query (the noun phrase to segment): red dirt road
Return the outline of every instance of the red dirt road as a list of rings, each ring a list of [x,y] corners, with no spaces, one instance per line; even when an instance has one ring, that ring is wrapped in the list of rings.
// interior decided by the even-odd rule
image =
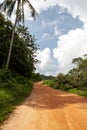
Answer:
[[[26,101],[23,105],[18,106],[7,122],[2,126],[3,130],[87,130],[87,99],[85,99],[82,97],[72,94],[67,93],[62,91],[55,90],[51,88],[47,87],[45,87],[39,83],[34,84],[34,88],[31,95]]]

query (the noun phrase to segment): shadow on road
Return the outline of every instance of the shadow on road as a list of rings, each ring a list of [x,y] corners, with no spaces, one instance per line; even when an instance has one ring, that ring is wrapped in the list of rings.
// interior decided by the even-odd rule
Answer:
[[[25,103],[25,105],[35,108],[46,109],[56,109],[65,107],[67,104],[77,104],[82,103],[80,104],[84,103],[87,103],[87,99],[83,98],[83,97],[68,93],[67,93],[63,91],[53,89],[49,87],[46,87],[38,83],[36,83],[33,90],[31,95]],[[86,107],[85,109],[87,109]]]

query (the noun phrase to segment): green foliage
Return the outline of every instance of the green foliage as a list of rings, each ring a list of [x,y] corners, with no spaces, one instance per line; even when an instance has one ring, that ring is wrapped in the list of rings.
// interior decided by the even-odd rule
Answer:
[[[33,82],[34,81],[35,82],[36,81],[47,80],[51,81],[49,80],[54,80],[55,78],[56,77],[49,75],[51,76],[47,76],[39,73],[33,73],[31,78]]]
[[[4,82],[8,82],[9,78],[10,80],[11,75],[11,71],[9,70],[4,69],[0,69],[0,83]]]
[[[47,76],[42,74],[41,75],[42,80],[54,80],[55,78],[56,77],[49,75],[51,76]]]
[[[9,70],[2,69],[1,71],[0,69],[0,123],[1,123],[7,118],[9,114],[13,109],[15,106],[16,105],[20,103],[31,93],[32,87],[32,82],[30,82],[27,78],[23,78],[25,77],[19,75],[15,75]]]
[[[73,59],[72,62],[74,65],[75,63],[75,68],[74,68],[67,73],[66,75],[61,73],[60,73],[56,76],[55,80],[49,81],[50,80],[44,81],[44,85],[45,84],[54,88],[63,90],[74,93],[79,94],[79,95],[87,97],[87,54],[85,54],[81,59],[81,57]]]
[[[41,75],[38,73],[33,73],[31,78],[33,82],[40,81],[42,80]]]
[[[61,73],[57,75],[56,79],[55,82],[56,80],[56,85],[58,89],[67,90],[75,88],[81,90],[87,90],[87,59],[86,54],[82,59],[81,57],[73,59],[72,63],[73,63],[77,66],[71,70],[65,75]]]
[[[73,72],[69,72],[69,76],[73,78],[72,79],[71,83],[74,88],[82,89],[83,90],[87,90],[87,57],[85,56],[82,58],[74,58],[78,60],[75,62],[79,63],[74,70],[73,68],[72,71]]]
[[[17,22],[19,23],[20,22],[24,23],[24,11],[25,5],[26,3],[31,13],[31,16],[34,18],[36,18],[37,13],[30,1],[22,0],[16,1],[18,0],[5,0],[2,2],[0,2],[0,10],[6,12],[6,13],[10,18],[14,10],[14,8],[17,10],[15,10],[16,12]],[[16,9],[15,6],[16,4],[17,6],[17,7]]]
[[[77,94],[81,96],[83,96],[87,98],[87,89],[86,91],[82,90],[78,90],[77,88],[72,88],[74,89],[69,89],[68,92],[75,94]]]
[[[56,88],[55,83],[55,81],[53,80],[45,80],[44,79],[43,84],[51,87]]]
[[[36,56],[36,53],[38,49],[38,46],[37,46],[35,37],[31,35],[28,31],[28,28],[24,28],[26,27],[20,25],[17,29],[15,35],[13,46],[11,57],[10,61],[9,68],[12,72],[19,73],[19,74],[27,77],[31,77],[32,73],[35,69],[35,63],[39,61],[37,60]],[[9,43],[11,38],[12,30],[12,25],[10,21],[9,20],[5,20],[3,15],[0,12],[0,21],[1,19],[0,23],[2,20],[3,22],[4,23],[0,24],[0,68],[4,68],[6,63],[7,56],[9,48]]]

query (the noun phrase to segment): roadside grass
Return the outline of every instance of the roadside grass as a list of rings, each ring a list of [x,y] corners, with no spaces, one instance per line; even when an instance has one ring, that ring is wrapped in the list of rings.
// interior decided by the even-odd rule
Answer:
[[[86,98],[87,98],[87,90],[81,90],[74,88],[69,90],[66,92],[74,93],[72,94],[77,94]]]
[[[53,88],[57,88],[56,87],[55,85],[56,85],[54,80],[43,80],[43,85],[46,85]]]
[[[83,90],[75,88],[70,88],[70,85],[66,84],[65,85],[64,84],[62,88],[61,85],[59,90],[61,90],[71,93],[79,95],[84,97],[87,98],[87,90]],[[58,87],[55,81],[56,80],[45,80],[44,79],[43,84],[53,88],[56,89],[58,89]]]
[[[19,75],[13,76],[12,73],[8,70],[0,70],[0,124],[2,124],[4,120],[5,121],[8,117],[9,115],[15,107],[17,105],[22,103],[31,92],[33,87],[32,88],[33,84],[30,80],[24,77]]]

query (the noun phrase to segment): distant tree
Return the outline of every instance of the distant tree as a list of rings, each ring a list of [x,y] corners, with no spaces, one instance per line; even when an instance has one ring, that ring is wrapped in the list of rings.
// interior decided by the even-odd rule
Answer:
[[[75,87],[79,89],[84,89],[85,88],[86,90],[87,86],[87,60],[86,53],[83,58],[81,57],[75,58],[72,60],[72,64],[73,63],[77,65],[75,69],[74,67],[73,69],[68,72],[70,73],[68,73],[70,77],[72,77],[71,83],[73,87]]]
[[[57,88],[62,89],[63,89],[64,85],[65,77],[64,79],[64,74],[63,73],[59,73],[56,77],[55,79],[57,87]]]
[[[74,58],[72,61],[72,63],[76,65],[75,68],[72,69],[65,75],[61,73],[58,74],[55,80],[56,81],[56,85],[57,87],[55,88],[60,89],[66,90],[74,88],[79,89],[87,90],[87,54],[86,54],[82,57]]]
[[[43,80],[42,79],[40,73],[33,73],[31,79],[32,77],[32,79],[34,82],[39,81]]]
[[[87,57],[85,55],[85,58],[84,58],[79,66],[80,71],[84,71],[87,72]]]
[[[78,68],[80,64],[81,64],[82,60],[82,58],[81,57],[77,57],[79,58],[74,58],[72,61],[72,63],[76,65]]]

